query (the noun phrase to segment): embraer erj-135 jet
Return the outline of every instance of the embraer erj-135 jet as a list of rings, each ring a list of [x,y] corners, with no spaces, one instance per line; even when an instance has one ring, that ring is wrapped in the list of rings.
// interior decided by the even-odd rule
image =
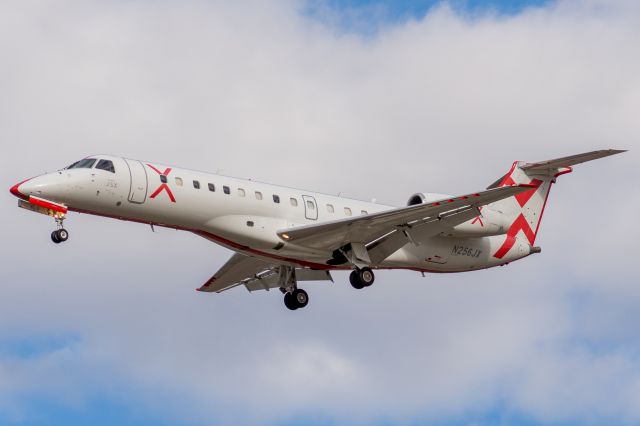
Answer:
[[[62,170],[32,178],[15,185],[10,190],[19,200],[19,207],[54,217],[58,228],[50,235],[54,243],[66,241],[69,235],[62,225],[67,213],[71,211],[190,231],[236,252],[227,263],[197,290],[205,292],[220,292],[243,284],[249,291],[278,288],[283,292],[285,305],[293,310],[307,306],[308,294],[298,286],[302,281],[331,280],[330,270],[352,270],[349,281],[357,290],[374,284],[374,269],[407,269],[423,272],[458,272],[478,270],[506,264],[541,251],[534,244],[550,189],[558,176],[571,172],[573,165],[623,152],[619,150],[601,150],[537,163],[514,162],[509,171],[483,191],[457,196],[429,193],[419,193],[411,196],[406,207],[395,207],[312,192],[107,155],[92,156],[79,161]]]

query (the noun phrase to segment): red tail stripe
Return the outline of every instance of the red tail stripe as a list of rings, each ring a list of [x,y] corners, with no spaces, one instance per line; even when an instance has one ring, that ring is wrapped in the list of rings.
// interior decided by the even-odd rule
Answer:
[[[498,186],[498,187],[514,185],[515,183],[511,177],[512,174],[517,164],[517,161],[512,164],[510,171],[509,169],[509,171]]]
[[[515,195],[515,198],[520,206],[520,207],[524,207],[524,206],[531,198],[536,192],[543,182],[537,179],[533,179],[529,184],[520,185],[523,186],[529,186],[533,189]]]
[[[521,213],[514,222],[509,229],[507,233],[507,237],[502,245],[493,256],[499,259],[505,256],[513,246],[517,240],[515,238],[518,232],[522,231],[531,245],[535,240],[535,234],[532,230],[524,216]]]

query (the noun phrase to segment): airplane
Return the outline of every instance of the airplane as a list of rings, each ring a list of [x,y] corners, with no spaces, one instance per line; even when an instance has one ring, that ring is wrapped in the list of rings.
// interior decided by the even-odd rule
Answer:
[[[61,170],[24,180],[9,189],[18,199],[19,207],[52,217],[58,227],[50,235],[56,245],[67,240],[70,234],[63,226],[68,212],[77,212],[192,232],[235,252],[229,260],[197,290],[218,293],[242,285],[249,291],[281,289],[287,309],[294,310],[307,306],[310,297],[298,284],[307,281],[332,281],[331,270],[351,270],[349,281],[354,288],[362,289],[375,283],[374,269],[402,269],[428,273],[447,273],[473,271],[504,265],[542,251],[535,243],[551,186],[559,176],[572,172],[572,166],[626,151],[607,149],[533,163],[515,161],[507,173],[483,190],[457,196],[433,193],[418,193],[411,196],[405,207],[396,207],[292,188],[108,155],[89,156]]]

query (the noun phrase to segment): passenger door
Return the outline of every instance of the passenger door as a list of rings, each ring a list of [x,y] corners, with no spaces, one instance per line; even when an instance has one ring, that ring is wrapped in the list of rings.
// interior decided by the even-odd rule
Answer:
[[[318,220],[318,210],[316,201],[313,196],[306,195],[302,195],[305,211],[305,217],[310,220]]]
[[[130,190],[128,200],[132,203],[142,204],[146,200],[148,188],[148,179],[145,167],[140,161],[125,159],[129,169],[131,180]]]

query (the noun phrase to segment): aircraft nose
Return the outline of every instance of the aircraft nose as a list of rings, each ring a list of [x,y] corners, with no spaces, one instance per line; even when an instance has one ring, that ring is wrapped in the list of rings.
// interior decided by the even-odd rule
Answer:
[[[19,198],[26,199],[24,200],[28,199],[28,195],[24,192],[24,184],[31,179],[28,179],[18,183],[10,188],[10,192],[15,196]],[[21,186],[23,186],[22,191],[21,190]]]

